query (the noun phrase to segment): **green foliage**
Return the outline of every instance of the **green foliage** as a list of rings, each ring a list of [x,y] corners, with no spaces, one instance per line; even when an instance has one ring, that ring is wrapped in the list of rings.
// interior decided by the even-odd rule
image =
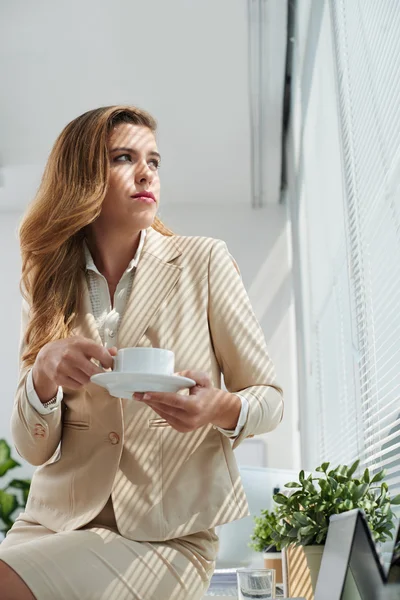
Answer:
[[[31,481],[27,480],[14,479],[3,487],[0,487],[0,532],[6,534],[13,524],[13,513],[18,509],[24,509],[28,496]],[[10,447],[4,439],[0,439],[0,479],[6,475],[12,469],[21,465],[17,462],[11,457],[11,451]]]
[[[384,481],[385,471],[379,471],[372,478],[368,469],[359,477],[353,477],[359,466],[359,460],[349,467],[341,465],[334,469],[329,470],[330,463],[324,463],[315,470],[322,475],[318,477],[306,476],[303,470],[299,474],[299,481],[287,483],[284,487],[295,490],[290,496],[280,493],[275,495],[274,499],[277,504],[277,525],[271,535],[273,542],[284,547],[291,545],[323,545],[326,540],[330,516],[359,508],[363,510],[375,542],[383,542],[393,537],[394,515],[390,506],[400,504],[400,495],[391,499],[387,485]]]
[[[250,543],[250,547],[259,552],[278,551],[282,549],[279,541],[275,541],[272,536],[277,531],[278,525],[278,517],[276,511],[270,511],[266,509],[262,511],[260,516],[254,518],[255,526],[251,537],[252,543]]]

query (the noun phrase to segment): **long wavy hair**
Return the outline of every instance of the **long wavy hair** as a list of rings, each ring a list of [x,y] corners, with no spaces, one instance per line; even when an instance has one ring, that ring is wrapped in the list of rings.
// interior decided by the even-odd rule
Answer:
[[[121,123],[130,123],[147,127],[155,133],[157,125],[153,117],[143,110],[130,106],[108,106],[89,111],[70,122],[63,130],[55,142],[44,171],[40,186],[34,199],[24,216],[19,232],[22,261],[21,292],[30,307],[30,317],[25,334],[25,350],[21,360],[28,366],[33,364],[40,349],[50,341],[66,338],[70,335],[79,306],[81,292],[81,274],[84,267],[83,241],[85,228],[99,217],[109,183],[109,158],[107,144],[111,129]],[[164,236],[174,235],[157,216],[151,226]]]

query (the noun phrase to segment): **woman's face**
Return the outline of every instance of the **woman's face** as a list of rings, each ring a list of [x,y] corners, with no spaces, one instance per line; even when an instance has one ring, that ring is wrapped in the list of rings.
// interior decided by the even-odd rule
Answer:
[[[114,128],[110,135],[108,143],[110,166],[110,172],[109,187],[102,205],[102,210],[99,218],[107,227],[114,226],[126,229],[145,229],[151,226],[155,217],[158,208],[160,192],[160,184],[158,172],[160,159],[154,134],[150,129],[144,126],[122,123]],[[141,196],[140,193],[146,193],[152,197]]]

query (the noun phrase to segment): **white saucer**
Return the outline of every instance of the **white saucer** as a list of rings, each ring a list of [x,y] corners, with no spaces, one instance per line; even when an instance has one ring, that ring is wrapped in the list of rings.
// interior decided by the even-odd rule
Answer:
[[[91,377],[91,381],[96,384],[107,389],[112,396],[120,398],[132,399],[133,392],[170,392],[175,393],[185,388],[190,388],[197,384],[192,379],[176,375],[151,374],[129,373],[124,373],[111,372],[97,374]]]

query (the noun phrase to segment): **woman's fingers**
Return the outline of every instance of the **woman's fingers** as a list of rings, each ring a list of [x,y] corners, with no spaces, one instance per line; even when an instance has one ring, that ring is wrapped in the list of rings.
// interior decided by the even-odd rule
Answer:
[[[100,364],[105,368],[113,368],[113,358],[109,350],[91,340],[84,340],[80,340],[80,346],[84,354],[89,358],[93,358],[99,361]]]
[[[80,370],[89,378],[96,374],[100,373],[104,373],[104,369],[93,362],[85,358],[84,358],[74,366]]]
[[[168,406],[167,406],[153,402],[146,402],[147,405],[159,414],[159,413],[163,412],[163,415],[167,415],[171,418],[175,419],[184,423],[187,418],[187,414],[183,410]]]
[[[79,384],[80,386],[85,385],[90,381],[90,376],[80,368],[69,366],[62,375],[63,378],[67,378],[72,380]],[[66,384],[61,384],[64,385]]]
[[[151,392],[143,394],[134,393],[134,399],[141,400],[149,404],[149,401],[158,405],[164,405],[164,410],[166,406],[182,410],[183,411],[187,410],[187,396],[180,394],[164,392]]]
[[[212,383],[210,377],[206,372],[191,370],[185,370],[176,373],[176,375],[192,379],[196,382],[196,384],[202,387],[211,387]]]
[[[152,407],[153,409],[159,416],[167,421],[169,425],[175,429],[180,432],[187,432],[192,429],[183,421],[173,416],[169,413],[164,411],[158,407]]]
[[[68,388],[68,389],[77,390],[82,388],[82,384],[78,381],[66,375],[60,378],[59,386],[60,384],[62,388],[63,387]]]

